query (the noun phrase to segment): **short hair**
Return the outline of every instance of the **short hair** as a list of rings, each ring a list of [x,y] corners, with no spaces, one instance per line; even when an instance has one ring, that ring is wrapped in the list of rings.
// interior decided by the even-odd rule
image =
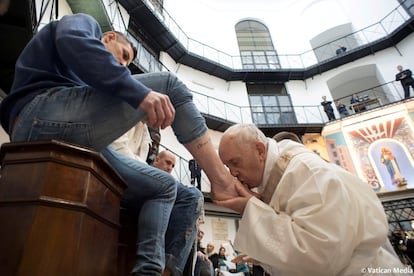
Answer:
[[[224,134],[231,135],[238,138],[237,139],[237,140],[242,142],[251,141],[260,141],[266,144],[267,143],[267,139],[263,132],[255,125],[253,124],[237,124],[228,128],[224,133]]]
[[[171,151],[167,150],[161,150],[163,151],[159,152],[157,156],[161,158],[167,155],[171,155],[175,157],[175,156]]]
[[[137,49],[133,43],[124,33],[117,31],[112,31],[115,32],[117,34],[117,38],[120,40],[125,42],[129,44],[133,50],[133,59],[131,60],[135,60],[137,56]]]
[[[282,140],[286,139],[294,141],[300,143],[302,143],[301,139],[294,133],[285,131],[283,131],[276,134],[272,137],[275,141],[280,142]]]

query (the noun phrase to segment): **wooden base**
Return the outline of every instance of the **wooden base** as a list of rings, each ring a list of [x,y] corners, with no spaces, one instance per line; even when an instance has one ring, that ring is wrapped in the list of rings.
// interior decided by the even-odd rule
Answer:
[[[0,275],[10,275],[25,276],[29,275],[48,276],[67,276],[117,275],[117,263],[120,199],[126,185],[120,177],[102,157],[95,152],[56,141],[42,142],[8,143],[2,145],[0,153],[1,166],[0,193]]]

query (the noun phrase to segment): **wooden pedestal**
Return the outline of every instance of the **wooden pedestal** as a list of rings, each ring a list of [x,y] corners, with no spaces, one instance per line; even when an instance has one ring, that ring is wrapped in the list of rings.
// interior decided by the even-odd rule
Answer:
[[[0,153],[1,166],[0,193],[0,275],[15,276],[96,276],[117,275],[117,258],[120,200],[126,185],[116,172],[112,168],[99,154],[82,148],[55,141],[43,142],[8,143],[2,145]]]

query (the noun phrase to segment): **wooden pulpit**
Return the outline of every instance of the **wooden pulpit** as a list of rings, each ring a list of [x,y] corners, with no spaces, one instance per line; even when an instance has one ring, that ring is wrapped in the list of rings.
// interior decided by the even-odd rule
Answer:
[[[121,196],[127,185],[100,154],[83,148],[55,141],[37,142],[15,142],[3,144],[0,151],[1,170],[0,187],[0,275],[15,276],[94,276],[118,275],[117,267],[120,203]]]

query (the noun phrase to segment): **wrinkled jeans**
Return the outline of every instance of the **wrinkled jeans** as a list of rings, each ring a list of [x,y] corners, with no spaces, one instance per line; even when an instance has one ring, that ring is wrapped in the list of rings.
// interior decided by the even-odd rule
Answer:
[[[190,186],[186,186],[181,183],[177,182],[177,195],[175,203],[173,207],[166,235],[166,267],[169,268],[173,276],[177,276],[182,275],[188,258],[196,239],[197,229],[197,220],[201,214],[201,210],[204,203],[204,199],[202,194],[196,187]]]
[[[117,97],[105,94],[86,86],[84,87],[57,87],[45,90],[42,94],[37,96],[22,109],[14,125],[11,141],[59,140],[94,149],[101,152],[126,181],[128,186],[124,196],[123,203],[127,202],[130,195],[147,200],[141,210],[138,224],[139,232],[138,243],[142,241],[143,245],[138,244],[137,254],[137,266],[133,269],[140,275],[160,275],[165,265],[165,243],[163,238],[168,224],[170,212],[173,207],[177,186],[167,174],[153,175],[148,170],[147,177],[158,177],[163,186],[156,189],[145,186],[141,188],[141,180],[133,175],[138,173],[132,164],[117,154],[107,146],[131,128],[138,122],[146,117],[146,113],[138,108],[134,108]],[[179,142],[183,144],[189,143],[201,137],[207,130],[204,119],[192,102],[192,96],[185,85],[172,74],[166,72],[135,75],[135,78],[154,91],[167,94],[176,110],[176,114],[172,126]],[[147,247],[147,241],[154,241],[153,246]]]
[[[161,260],[164,260],[164,253],[166,266],[174,276],[181,276],[187,260],[196,238],[196,222],[201,213],[201,208],[204,201],[203,197],[200,191],[194,187],[190,186],[186,186],[176,181],[170,174],[151,166],[125,156],[117,152],[110,146],[101,152],[105,157],[123,177],[129,183],[137,182],[136,185],[130,185],[124,194],[121,205],[125,207],[134,215],[138,217],[138,225],[156,225],[157,221],[164,224],[159,228],[164,229],[165,237],[165,252],[157,252]],[[157,228],[153,229],[144,226],[143,229],[139,228],[137,243],[140,251],[150,252],[159,242],[164,240],[164,237]],[[153,259],[142,259],[142,257],[153,256],[147,253],[142,256],[138,254],[136,265],[133,272],[150,273],[139,266],[153,261]],[[175,195],[177,191],[177,195],[171,211],[171,200]],[[168,227],[165,233],[165,223],[169,219]],[[164,199],[161,195],[167,195]],[[148,219],[155,220],[149,222]]]

